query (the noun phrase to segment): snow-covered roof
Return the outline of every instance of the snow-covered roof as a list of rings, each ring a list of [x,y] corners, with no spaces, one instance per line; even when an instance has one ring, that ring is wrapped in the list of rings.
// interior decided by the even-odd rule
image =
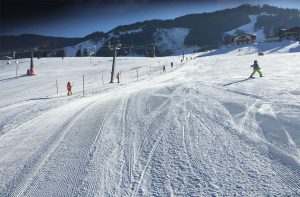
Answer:
[[[248,35],[252,37],[256,37],[256,34],[252,35],[253,34],[241,33],[233,37],[233,39],[242,35]]]

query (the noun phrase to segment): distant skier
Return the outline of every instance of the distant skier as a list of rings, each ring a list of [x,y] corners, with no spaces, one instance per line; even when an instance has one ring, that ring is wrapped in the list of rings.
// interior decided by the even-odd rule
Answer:
[[[173,68],[173,62],[171,62],[171,68]]]
[[[262,72],[261,74],[260,68],[258,64],[257,60],[255,60],[253,65],[250,66],[253,67],[253,71],[249,78],[253,78],[253,76],[257,71],[259,73],[260,77],[263,77]]]
[[[163,72],[166,72],[166,68],[164,64],[163,67]]]
[[[120,83],[119,78],[120,80],[120,73],[118,72],[116,76],[116,77],[118,81],[117,83]]]
[[[72,86],[70,82],[67,83],[67,87],[68,95],[67,93],[68,96],[72,95]]]

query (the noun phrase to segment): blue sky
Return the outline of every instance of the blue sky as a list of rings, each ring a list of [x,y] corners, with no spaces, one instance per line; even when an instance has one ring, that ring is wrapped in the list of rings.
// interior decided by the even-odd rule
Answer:
[[[211,12],[222,9],[235,7],[244,3],[259,4],[268,4],[280,7],[289,8],[296,8],[300,9],[300,1],[296,0],[263,0],[265,1],[233,0],[230,1],[222,0],[203,1],[199,0],[199,2],[188,2],[190,3],[173,2],[161,4],[157,3],[134,3],[112,4],[97,4],[95,7],[94,4],[79,4],[69,5],[61,9],[51,12],[46,15],[36,16],[26,20],[19,19],[18,21],[2,27],[1,35],[5,34],[16,35],[26,33],[30,33],[53,36],[70,37],[82,37],[96,31],[102,31],[106,32],[119,25],[124,25],[146,20],[157,19],[171,19],[180,16],[193,13]],[[2,18],[2,22],[6,19]]]

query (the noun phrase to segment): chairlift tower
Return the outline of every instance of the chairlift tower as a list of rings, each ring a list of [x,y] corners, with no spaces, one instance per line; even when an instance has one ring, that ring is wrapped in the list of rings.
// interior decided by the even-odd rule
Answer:
[[[111,79],[110,83],[113,83],[114,77],[115,60],[117,55],[117,50],[120,50],[121,46],[121,43],[120,45],[119,40],[116,44],[112,44],[109,42],[108,48],[111,50],[115,51],[114,52],[112,67],[111,75]]]
[[[30,65],[30,67],[27,71],[27,75],[35,75],[35,73],[33,61],[33,52],[31,52]]]

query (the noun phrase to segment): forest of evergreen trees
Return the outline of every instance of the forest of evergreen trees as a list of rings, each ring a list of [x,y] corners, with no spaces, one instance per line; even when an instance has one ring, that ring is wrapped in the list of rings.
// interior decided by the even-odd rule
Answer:
[[[36,47],[41,49],[46,48],[60,48],[72,45],[88,40],[96,42],[107,40],[106,45],[110,41],[119,40],[121,44],[130,45],[147,45],[155,42],[154,34],[158,28],[174,28],[181,27],[190,29],[189,33],[184,41],[184,46],[190,46],[197,45],[203,48],[210,48],[215,47],[223,43],[224,39],[227,39],[225,33],[226,32],[246,24],[250,22],[249,15],[259,15],[255,27],[257,29],[264,29],[265,36],[275,34],[282,28],[289,28],[297,26],[300,26],[300,11],[296,9],[285,9],[267,5],[261,6],[246,4],[235,8],[222,10],[211,13],[191,14],[169,20],[151,20],[127,25],[119,26],[106,33],[100,32],[93,33],[83,38],[79,38],[71,39],[66,37],[66,41],[62,38],[43,37],[39,36],[37,38],[32,35],[26,39],[19,37],[0,38],[2,45],[0,50],[8,49],[5,45],[10,45],[8,48],[16,50],[20,49],[23,50]],[[105,47],[98,49],[96,56],[111,56],[112,52]],[[153,50],[135,50],[134,53],[149,56],[153,56]],[[76,56],[87,56],[89,52],[85,49],[77,51]],[[117,52],[121,55],[130,55],[131,51],[127,50],[121,50]],[[156,55],[167,55],[164,51],[157,48]],[[126,31],[138,30],[141,29],[142,31],[132,34],[125,34]],[[115,34],[109,41],[108,39],[110,34]],[[30,42],[30,40],[34,40],[34,42]]]
[[[285,9],[267,5],[260,6],[254,5],[246,4],[235,8],[222,10],[211,13],[193,14],[188,15],[176,18],[172,20],[156,20],[141,22],[124,26],[120,26],[112,30],[111,32],[122,32],[139,29],[142,29],[142,32],[133,34],[125,34],[120,36],[118,40],[122,43],[127,44],[140,45],[153,43],[155,42],[153,34],[154,34],[157,28],[174,28],[178,27],[189,28],[190,31],[184,42],[184,46],[191,46],[195,45],[202,46],[202,48],[211,48],[223,44],[225,33],[226,32],[239,27],[250,22],[249,15],[259,15],[255,27],[257,29],[263,28],[265,35],[275,34],[282,28],[290,28],[296,26],[300,26],[300,11],[296,9]],[[96,55],[108,55],[108,53],[103,51],[100,49]],[[139,53],[146,53],[142,51]],[[158,50],[158,56],[159,54],[159,48]]]

